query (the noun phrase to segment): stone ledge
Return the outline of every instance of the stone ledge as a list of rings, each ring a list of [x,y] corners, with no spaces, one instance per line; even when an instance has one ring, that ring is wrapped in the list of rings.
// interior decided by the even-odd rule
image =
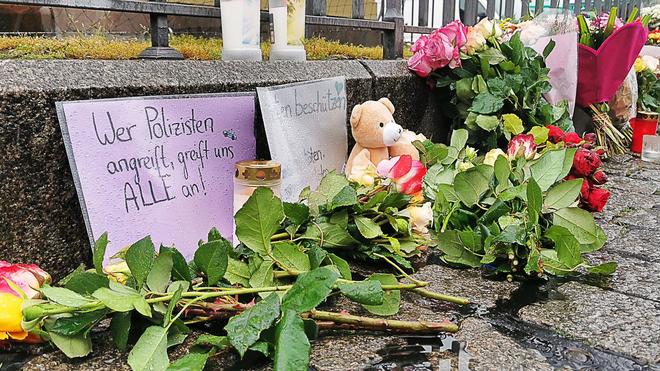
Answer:
[[[0,225],[0,258],[11,262],[38,263],[58,279],[82,263],[89,263],[91,254],[56,115],[55,102],[60,101],[135,96],[254,91],[257,86],[267,86],[344,75],[347,80],[348,108],[363,101],[388,96],[397,107],[396,120],[405,127],[439,138],[436,132],[444,130],[433,107],[433,98],[422,81],[407,71],[405,61],[362,61],[257,62],[185,61],[114,61],[82,60],[32,61],[0,60],[0,151],[3,155],[0,162],[0,213],[3,219]],[[268,156],[263,131],[257,124],[258,152],[261,157]]]

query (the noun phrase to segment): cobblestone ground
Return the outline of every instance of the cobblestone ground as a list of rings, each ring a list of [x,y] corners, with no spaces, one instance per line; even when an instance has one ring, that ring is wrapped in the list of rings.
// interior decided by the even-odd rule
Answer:
[[[617,260],[620,268],[612,278],[579,277],[566,280],[551,280],[546,283],[510,283],[483,279],[478,270],[457,270],[434,264],[437,259],[431,256],[428,265],[418,270],[415,277],[432,282],[430,289],[470,298],[474,304],[467,308],[461,308],[412,295],[404,295],[399,319],[437,321],[448,319],[461,322],[461,331],[452,337],[411,337],[370,333],[325,333],[313,343],[311,368],[317,370],[355,370],[360,369],[383,370],[545,370],[562,369],[637,370],[660,370],[660,166],[642,162],[629,156],[623,156],[606,163],[612,197],[604,213],[598,215],[598,222],[604,229],[610,240],[602,250],[592,256],[594,261]],[[87,359],[69,363],[58,351],[36,356],[23,367],[28,370],[126,370],[125,356],[111,349],[106,332],[97,332],[95,352]],[[264,361],[239,361],[235,355],[228,353],[211,361],[209,369],[268,369]],[[333,303],[356,314],[362,314],[360,308],[348,302]]]

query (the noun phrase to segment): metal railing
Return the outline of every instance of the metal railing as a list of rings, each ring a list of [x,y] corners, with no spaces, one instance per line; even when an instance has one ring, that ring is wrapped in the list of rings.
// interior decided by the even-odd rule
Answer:
[[[381,0],[381,20],[370,20],[364,19],[365,0],[352,0],[352,19],[326,16],[327,0],[306,0],[307,15],[306,25],[315,25],[375,30],[382,32],[383,55],[384,59],[403,58],[404,34],[425,34],[458,18],[468,25],[473,25],[481,18],[508,18],[528,15],[533,1],[533,13],[538,14],[546,7],[570,9],[576,13],[584,11],[606,11],[613,6],[618,6],[621,17],[627,17],[634,7],[641,7],[641,0],[463,0],[435,0]],[[0,0],[0,4],[39,6],[149,14],[152,46],[141,53],[140,57],[146,59],[181,59],[183,55],[169,46],[169,37],[168,16],[182,16],[212,18],[221,18],[220,0],[214,0],[214,6],[205,6],[170,3],[163,0]],[[270,22],[270,13],[262,11],[262,21]],[[404,19],[404,13],[411,13],[408,22]]]

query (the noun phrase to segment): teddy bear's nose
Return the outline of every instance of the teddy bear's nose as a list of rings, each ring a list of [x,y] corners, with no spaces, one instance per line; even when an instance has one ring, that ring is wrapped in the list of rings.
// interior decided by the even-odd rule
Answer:
[[[398,133],[401,133],[402,132],[402,128],[399,128],[398,131]]]

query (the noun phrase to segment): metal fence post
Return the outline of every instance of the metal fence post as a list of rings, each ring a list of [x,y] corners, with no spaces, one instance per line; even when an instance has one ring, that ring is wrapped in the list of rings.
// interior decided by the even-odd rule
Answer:
[[[144,50],[139,56],[140,59],[178,60],[183,59],[183,55],[179,52],[169,46],[169,31],[167,15],[155,14],[150,14],[150,20],[151,30],[150,28],[152,46]],[[152,2],[166,2],[166,0],[148,0]]]
[[[393,22],[396,27],[392,30],[387,30],[383,32],[383,59],[397,59],[403,57],[403,49],[404,43],[403,39],[404,23],[404,19],[402,13],[402,0],[386,0],[386,9],[383,17],[383,21]]]

